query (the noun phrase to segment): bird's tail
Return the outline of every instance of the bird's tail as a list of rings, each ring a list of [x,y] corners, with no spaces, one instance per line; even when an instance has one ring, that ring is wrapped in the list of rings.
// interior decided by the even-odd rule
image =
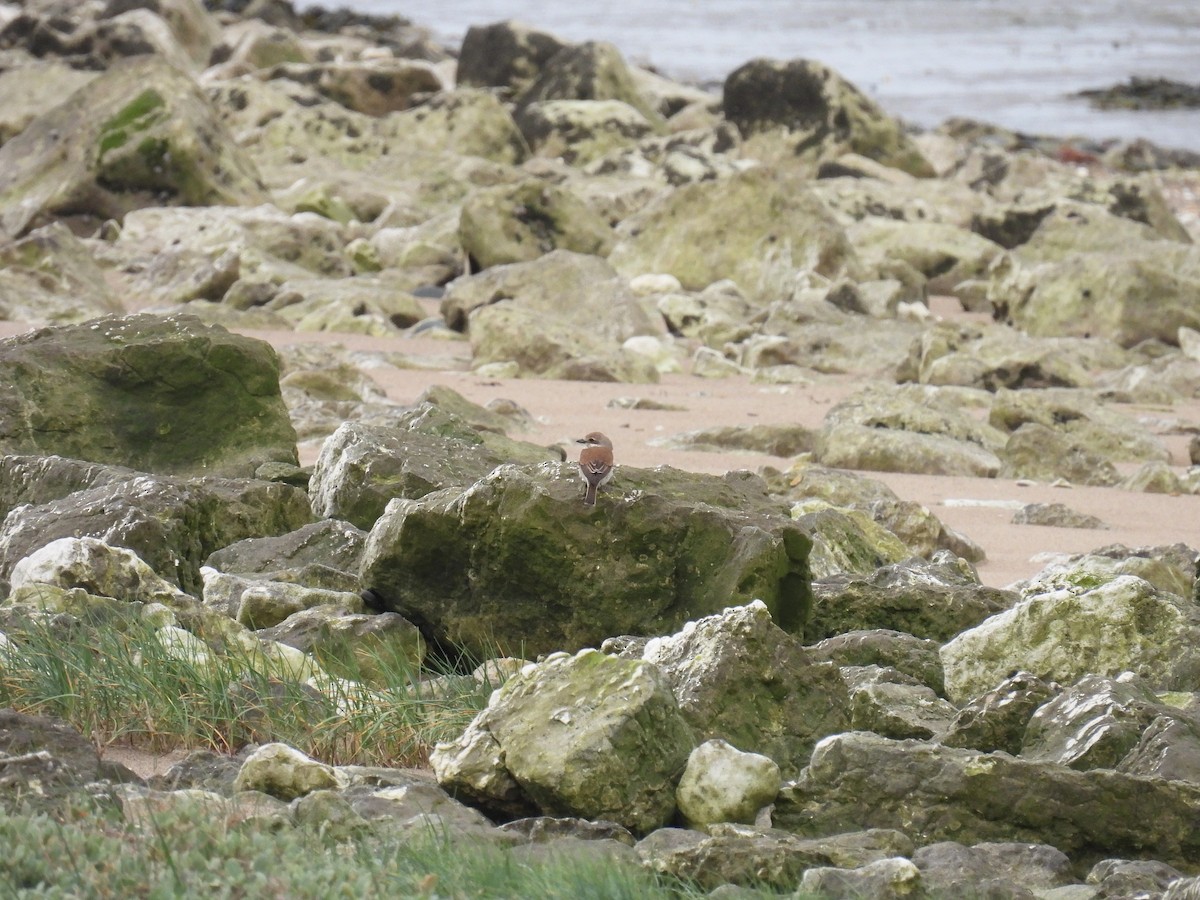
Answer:
[[[594,506],[596,502],[597,492],[597,484],[590,481],[587,483],[584,501],[584,506]]]

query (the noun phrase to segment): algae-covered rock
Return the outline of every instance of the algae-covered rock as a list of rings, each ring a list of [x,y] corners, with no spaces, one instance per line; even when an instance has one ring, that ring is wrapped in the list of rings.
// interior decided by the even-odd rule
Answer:
[[[250,475],[265,462],[297,463],[294,431],[280,395],[278,358],[267,343],[201,324],[195,317],[136,316],[100,318],[88,324],[46,328],[0,342],[0,360],[8,376],[0,387],[0,447],[7,452],[57,454],[90,461],[116,463],[152,472],[239,475]]]
[[[76,324],[99,316],[122,312],[121,303],[106,283],[103,272],[86,246],[61,223],[54,223],[32,231],[23,238],[0,245],[0,320],[33,323]]]
[[[516,92],[522,91],[534,81],[551,58],[567,46],[566,42],[549,33],[512,20],[508,20],[484,25],[472,25],[466,30],[460,50],[457,69],[457,83],[465,87],[504,87]]]
[[[989,690],[1015,669],[1026,670],[1046,679],[1071,683],[1086,674],[1115,675],[1125,671],[1137,672],[1152,688],[1166,690],[1191,689],[1200,675],[1200,616],[1190,600],[1159,590],[1139,577],[1123,575],[1096,587],[1054,590],[1034,596],[960,634],[941,648],[948,696],[960,700]]]
[[[313,471],[310,487],[314,512],[317,516],[342,518],[361,528],[369,529],[383,512],[389,500],[398,497],[415,499],[446,487],[470,485],[505,462],[530,463],[560,459],[554,451],[492,433],[475,431],[464,419],[426,403],[411,411],[395,427],[346,423],[324,442]]]
[[[640,139],[654,132],[654,127],[642,113],[627,103],[617,100],[553,100],[526,105],[516,116],[516,121],[535,155],[561,159],[570,165],[584,166],[617,150],[633,147]]]
[[[806,155],[815,162],[851,152],[918,176],[932,176],[934,171],[898,121],[885,114],[873,101],[827,66],[813,60],[797,59],[786,61],[754,59],[730,73],[724,82],[723,105],[726,116],[747,136],[778,129],[785,132],[784,142],[797,155]]]
[[[999,683],[996,687],[964,703],[955,718],[939,739],[946,746],[967,748],[986,752],[1003,751],[1015,756],[1021,751],[1028,722],[1037,709],[1056,695],[1058,687],[1027,672],[1018,672]]]
[[[522,108],[534,103],[558,100],[614,100],[623,102],[636,110],[657,127],[661,127],[663,120],[648,98],[642,94],[630,70],[617,48],[609,43],[601,41],[589,41],[579,44],[566,46],[547,60],[535,79],[516,97],[517,107]]]
[[[430,639],[464,648],[481,658],[500,651],[526,655],[595,645],[615,634],[666,634],[691,619],[719,611],[730,604],[762,598],[780,628],[795,631],[806,614],[808,598],[807,555],[812,542],[802,529],[771,508],[767,498],[729,480],[662,469],[648,471],[621,467],[592,510],[584,508],[575,465],[545,464],[535,467],[504,466],[467,488],[448,488],[415,500],[393,500],[371,531],[361,573],[363,586],[378,593],[384,606],[421,625]]]
[[[116,65],[35,120],[0,149],[0,224],[15,236],[60,216],[82,216],[95,221],[120,217],[132,209],[154,205],[246,205],[262,202],[266,197],[255,166],[221,125],[209,100],[192,79],[155,56],[146,56]]]
[[[97,473],[93,485],[37,503],[23,506],[10,513],[0,527],[0,588],[17,561],[60,537],[95,537],[110,545],[132,550],[162,577],[199,596],[202,583],[200,568],[208,554],[242,538],[286,533],[312,521],[307,496],[297,488],[277,483],[210,478],[184,479],[133,473]]]
[[[832,664],[812,660],[797,638],[777,627],[763,602],[756,601],[745,606],[728,608],[720,613],[687,623],[678,633],[650,640],[642,657],[662,670],[671,684],[683,715],[700,740],[723,739],[743,751],[766,755],[790,778],[800,770],[818,739],[849,727],[849,703],[844,680]]]
[[[606,256],[612,245],[612,232],[607,223],[572,192],[560,186],[535,180],[525,180],[514,184],[485,188],[471,194],[463,204],[459,227],[459,239],[474,271],[508,263],[527,262],[559,248],[579,253]]]
[[[983,585],[971,566],[941,550],[932,561],[912,560],[881,567],[867,577],[848,575],[830,577],[814,582],[814,606],[812,616],[805,630],[806,640],[816,642],[840,633],[879,628],[901,631],[918,637],[944,641],[1010,607],[1020,598],[1015,593]]]
[[[1190,824],[1200,810],[1200,786],[1125,775],[1107,770],[1079,772],[1064,767],[1016,759],[1004,753],[987,754],[916,741],[895,741],[860,731],[830,737],[820,743],[800,780],[782,790],[773,814],[777,826],[804,835],[832,834],[856,827],[901,828],[921,845],[950,839],[958,842],[1009,841],[1049,844],[1080,863],[1107,857],[1147,857],[1182,863],[1196,858],[1198,838]]]
[[[558,653],[540,664],[528,666],[492,695],[487,708],[481,712],[457,741],[438,744],[430,759],[440,784],[486,808],[512,808],[514,798],[492,794],[484,783],[463,780],[462,772],[471,770],[470,757],[484,749],[503,769],[511,785],[518,785],[526,806],[542,814],[610,820],[640,835],[666,824],[675,812],[675,787],[694,744],[666,680],[652,664],[604,655],[594,650],[584,650],[573,656]]]
[[[687,290],[700,290],[719,280],[730,278],[750,297],[767,301],[791,295],[799,269],[831,277],[858,268],[857,258],[841,226],[801,178],[781,170],[758,167],[718,181],[682,185],[623,221],[617,230],[618,241],[609,258],[613,266],[628,277],[649,273],[671,273]]]

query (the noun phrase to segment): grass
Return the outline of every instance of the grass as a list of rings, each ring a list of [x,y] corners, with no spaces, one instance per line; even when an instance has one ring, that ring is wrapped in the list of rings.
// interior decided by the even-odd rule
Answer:
[[[456,736],[485,703],[491,688],[468,677],[446,674],[434,681],[423,681],[402,657],[367,660],[371,683],[350,677],[336,678],[317,673],[292,659],[234,646],[219,652],[178,630],[161,633],[149,622],[99,614],[93,621],[33,616],[6,631],[12,644],[0,661],[0,704],[29,714],[60,716],[100,747],[118,743],[157,752],[181,748],[234,752],[248,743],[283,742],[327,763],[391,766],[423,765],[435,741]]]
[[[495,846],[455,844],[432,832],[421,838],[384,830],[342,841],[309,829],[270,830],[252,826],[227,827],[218,821],[198,820],[179,811],[158,816],[151,827],[138,830],[107,813],[79,809],[65,822],[37,814],[0,816],[0,845],[5,847],[5,865],[0,868],[0,896],[42,897],[155,898],[198,896],[209,898],[395,898],[559,898],[607,900],[701,897],[704,893],[636,867],[591,860],[526,862]]]
[[[7,614],[3,626],[10,643],[0,643],[0,707],[63,718],[99,746],[122,744],[158,751],[185,747],[233,752],[249,742],[281,741],[327,763],[391,766],[421,765],[435,741],[456,736],[486,702],[492,686],[450,674],[425,682],[400,659],[367,659],[372,686],[349,678],[304,680],[311,672],[289,660],[243,649],[219,652],[182,631],[161,632],[149,621],[99,607],[81,617]],[[360,830],[287,827],[252,819],[235,823],[183,802],[147,816],[123,817],[120,803],[81,792],[76,799],[38,808],[11,801],[0,812],[0,843],[6,860],[0,867],[0,897],[167,898],[198,895],[213,898],[566,898],[570,900],[703,897],[700,889],[636,865],[588,858],[527,859],[500,846],[447,833],[411,833],[379,823]]]

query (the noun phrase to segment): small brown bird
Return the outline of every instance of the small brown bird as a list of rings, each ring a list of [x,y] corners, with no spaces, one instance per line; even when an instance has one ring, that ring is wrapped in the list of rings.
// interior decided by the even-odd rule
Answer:
[[[598,488],[611,480],[614,469],[614,459],[611,441],[603,433],[592,432],[575,442],[585,445],[579,456],[579,470],[581,478],[587,486],[584,501],[585,506],[595,506]]]

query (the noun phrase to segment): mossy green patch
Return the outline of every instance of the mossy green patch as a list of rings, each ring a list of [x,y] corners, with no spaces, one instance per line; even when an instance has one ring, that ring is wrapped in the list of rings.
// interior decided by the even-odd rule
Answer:
[[[153,88],[148,88],[142,92],[116,114],[103,124],[100,131],[98,158],[102,160],[106,153],[125,145],[133,132],[143,131],[161,118],[166,104],[161,94]]]

